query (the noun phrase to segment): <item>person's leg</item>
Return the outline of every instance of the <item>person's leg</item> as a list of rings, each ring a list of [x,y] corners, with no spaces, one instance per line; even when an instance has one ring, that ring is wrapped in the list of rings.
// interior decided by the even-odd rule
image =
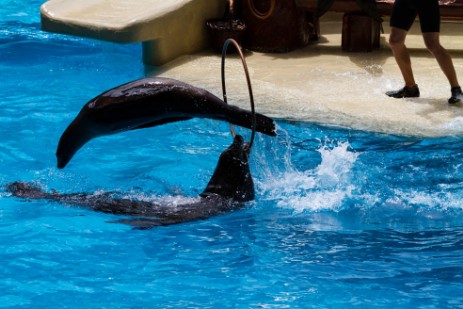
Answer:
[[[392,9],[390,22],[391,30],[389,38],[389,44],[395,59],[401,72],[406,86],[399,90],[386,92],[388,96],[396,98],[411,97],[419,97],[419,90],[414,78],[410,56],[405,44],[405,40],[408,32],[416,17],[417,13],[415,9],[411,7],[409,1],[403,0],[396,0]]]
[[[455,69],[451,58],[449,54],[445,49],[440,43],[439,32],[428,32],[423,34],[423,36],[426,47],[435,57],[441,69],[447,78],[449,82],[451,87],[458,87],[459,85]]]
[[[423,38],[427,49],[431,52],[436,59],[441,69],[448,80],[451,87],[451,98],[447,101],[450,103],[458,103],[462,98],[462,93],[452,59],[450,55],[440,43],[440,9],[437,0],[433,1],[425,1],[421,2],[417,5]]]
[[[405,86],[401,89],[394,91],[390,91],[386,92],[386,95],[396,98],[413,97],[419,97],[420,95],[419,89],[415,81],[412,69],[411,59],[405,44],[405,39],[408,31],[398,28],[392,26],[389,40],[389,44],[395,59],[397,63],[402,74],[403,78],[405,82]]]
[[[410,56],[405,44],[405,39],[408,31],[398,28],[392,27],[389,39],[389,44],[393,54],[401,72],[405,82],[405,86],[412,87],[416,85],[412,69],[411,60]]]

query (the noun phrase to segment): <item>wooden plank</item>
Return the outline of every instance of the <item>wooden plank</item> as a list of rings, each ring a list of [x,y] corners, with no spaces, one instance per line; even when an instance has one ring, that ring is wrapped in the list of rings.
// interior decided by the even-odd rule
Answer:
[[[143,59],[146,64],[153,65],[161,65],[181,55],[194,53],[207,47],[209,42],[205,23],[207,19],[218,18],[222,16],[225,9],[225,1],[213,0],[139,0],[135,1],[119,0],[50,0],[41,5],[41,24],[42,30],[58,33],[98,39],[120,43],[130,43],[143,42]]]

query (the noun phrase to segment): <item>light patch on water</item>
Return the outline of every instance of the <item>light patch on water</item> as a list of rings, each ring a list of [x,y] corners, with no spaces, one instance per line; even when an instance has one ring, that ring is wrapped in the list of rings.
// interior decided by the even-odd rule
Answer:
[[[3,145],[1,146],[0,147],[0,161],[5,161],[10,158],[16,158],[19,160],[32,162],[35,160],[32,156],[21,149],[13,146],[7,145]]]

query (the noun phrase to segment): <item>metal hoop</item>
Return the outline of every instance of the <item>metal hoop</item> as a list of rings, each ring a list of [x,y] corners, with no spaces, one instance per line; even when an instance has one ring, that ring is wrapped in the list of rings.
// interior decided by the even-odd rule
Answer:
[[[233,39],[230,38],[225,41],[222,52],[221,73],[222,85],[223,99],[226,104],[228,104],[227,99],[225,77],[225,59],[228,47],[230,43],[234,44],[240,56],[243,66],[245,72],[249,95],[252,114],[252,132],[249,144],[249,150],[250,150],[254,141],[255,134],[256,128],[256,117],[255,108],[252,90],[248,69],[244,56],[238,43]],[[230,131],[233,137],[235,137],[234,126],[230,123]]]
[[[270,7],[268,11],[264,13],[259,11],[255,6],[254,4],[254,0],[248,0],[248,5],[251,10],[251,11],[255,17],[256,17],[263,20],[269,18],[273,13],[275,9],[276,4],[276,0],[270,0]]]

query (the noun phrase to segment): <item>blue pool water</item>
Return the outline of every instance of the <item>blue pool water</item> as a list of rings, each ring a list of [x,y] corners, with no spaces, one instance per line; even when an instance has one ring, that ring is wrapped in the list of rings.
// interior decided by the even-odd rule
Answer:
[[[302,123],[279,122],[278,138],[258,136],[250,160],[258,196],[244,210],[202,221],[140,231],[114,222],[118,217],[42,201],[21,201],[0,190],[0,308],[354,308],[463,308],[463,137],[423,138],[377,134]],[[85,102],[108,88],[143,76],[144,69],[140,62],[140,46],[114,44],[41,32],[38,11],[41,1],[30,0],[25,4],[19,1],[2,0],[0,9],[0,185],[17,180],[38,182],[46,188],[66,192],[121,191],[135,198],[181,201],[202,192],[213,170],[219,154],[231,141],[226,124],[208,120],[196,120],[96,139],[85,146],[64,170],[57,170],[54,153],[60,135]]]

